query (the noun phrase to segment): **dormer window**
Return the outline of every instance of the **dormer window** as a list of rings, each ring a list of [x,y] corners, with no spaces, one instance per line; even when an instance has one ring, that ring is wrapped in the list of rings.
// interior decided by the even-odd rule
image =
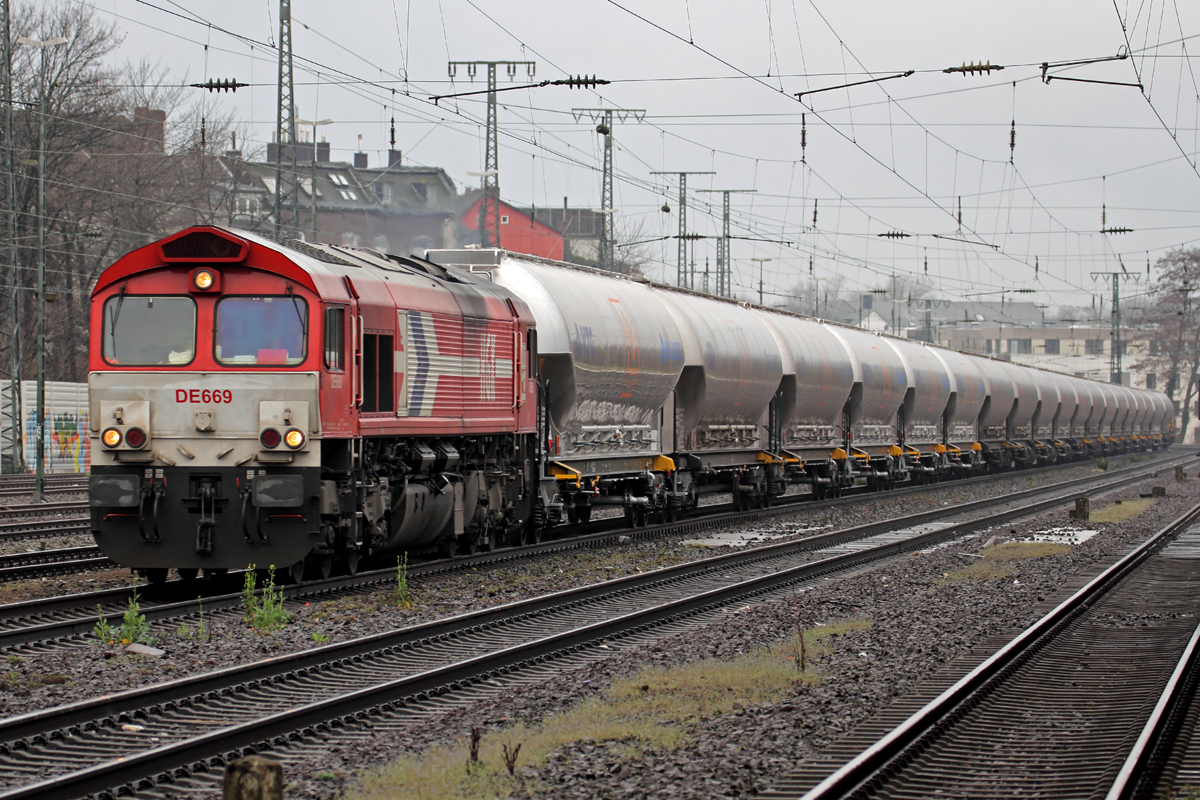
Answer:
[[[339,186],[349,186],[349,181],[343,174],[337,173],[331,173],[329,176],[330,180],[335,184]]]

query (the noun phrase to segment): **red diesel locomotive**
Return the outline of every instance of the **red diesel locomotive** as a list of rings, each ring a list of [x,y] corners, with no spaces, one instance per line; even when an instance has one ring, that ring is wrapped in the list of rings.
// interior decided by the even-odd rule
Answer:
[[[199,226],[129,253],[100,275],[92,294],[89,379],[93,448],[90,499],[93,532],[104,553],[160,582],[173,567],[186,577],[241,567],[275,565],[295,577],[328,575],[336,562],[351,573],[366,554],[439,542],[446,550],[487,548],[504,539],[522,540],[535,511],[536,384],[533,377],[534,329],[528,308],[512,294],[486,280],[418,260],[349,249],[315,248],[291,240],[282,246],[260,235]]]

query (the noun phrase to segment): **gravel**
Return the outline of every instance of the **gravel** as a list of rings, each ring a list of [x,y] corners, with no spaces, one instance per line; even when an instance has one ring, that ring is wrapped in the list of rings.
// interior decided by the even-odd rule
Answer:
[[[977,549],[989,535],[887,566],[888,586],[870,572],[801,595],[802,614],[814,621],[847,616],[846,608],[876,621],[870,629],[847,635],[824,667],[829,679],[779,707],[747,709],[698,725],[692,746],[671,752],[650,752],[631,760],[623,749],[585,743],[568,748],[530,776],[530,787],[546,797],[610,797],[618,784],[622,793],[686,797],[737,796],[765,786],[799,755],[823,745],[998,627],[1027,622],[1033,603],[1079,571],[1174,517],[1200,487],[1170,485],[1171,496],[1132,521],[1119,526],[1091,525],[1102,532],[1065,556],[1021,564],[1020,584],[998,582],[937,586],[932,580],[972,560],[959,551]],[[19,649],[8,653],[0,674],[0,713],[11,715],[313,647],[319,640],[340,641],[738,549],[685,546],[683,536],[610,548],[572,552],[411,581],[415,607],[398,609],[388,590],[362,591],[324,602],[290,604],[291,624],[268,634],[252,631],[235,611],[204,615],[209,639],[198,637],[196,620],[155,625],[151,632],[164,658],[129,655],[92,639],[54,650]],[[481,703],[406,731],[400,742],[386,737],[342,751],[335,745],[322,759],[289,768],[289,797],[332,797],[344,790],[346,780],[310,781],[305,778],[326,771],[348,777],[358,768],[462,736],[473,723],[494,727],[516,719],[533,722],[569,706],[616,676],[627,675],[646,664],[678,663],[708,657],[724,657],[783,638],[794,630],[796,607],[779,604],[758,605],[733,624],[714,625],[654,647],[618,655],[506,698]],[[800,537],[835,525],[839,528],[1002,494],[1093,473],[1089,464],[1047,475],[1013,475],[970,486],[903,497],[873,496],[851,506],[803,512],[750,526],[759,538]],[[115,571],[28,582],[29,597],[129,583],[128,572]]]
[[[802,593],[797,600],[765,602],[733,618],[599,661],[506,696],[492,698],[406,728],[349,744],[334,743],[319,757],[287,765],[290,798],[328,798],[342,796],[360,768],[463,739],[474,725],[496,730],[519,721],[530,726],[595,694],[617,678],[630,676],[647,665],[668,666],[707,658],[730,659],[744,652],[772,644],[795,633],[797,607],[807,625],[851,617],[870,617],[871,627],[845,634],[818,665],[825,679],[815,686],[800,685],[788,702],[748,707],[690,725],[691,743],[676,750],[638,750],[627,743],[579,742],[563,748],[542,765],[521,770],[529,796],[543,798],[669,797],[674,798],[751,797],[936,672],[940,667],[1000,630],[1023,628],[1041,616],[1067,583],[1098,563],[1113,560],[1200,501],[1200,482],[1168,486],[1170,495],[1139,515],[1122,523],[1077,523],[1065,521],[1063,511],[976,534],[948,546],[915,554]],[[1023,538],[1051,529],[1097,533],[1063,554],[1017,563],[1015,579],[943,583],[943,575],[966,567],[987,543]],[[1157,479],[1112,495],[1123,500],[1134,499]]]

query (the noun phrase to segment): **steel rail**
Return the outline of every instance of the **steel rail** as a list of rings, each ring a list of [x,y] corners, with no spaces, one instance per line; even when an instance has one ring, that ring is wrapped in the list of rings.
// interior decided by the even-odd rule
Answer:
[[[0,582],[6,582],[50,575],[90,570],[115,565],[110,559],[100,553],[99,548],[92,546],[26,552],[14,554],[0,555]]]
[[[831,800],[850,796],[867,785],[952,717],[980,691],[998,682],[1019,663],[1052,639],[1096,601],[1142,564],[1169,538],[1200,516],[1200,504],[1190,509],[1108,568],[915,713],[803,795],[801,800]]]
[[[623,523],[623,517],[587,523],[589,527],[609,527],[613,530],[490,552],[411,564],[407,574],[412,579],[536,556],[609,545],[623,538],[646,539],[679,533],[696,533],[730,524],[795,513],[808,508],[803,502],[741,512],[726,512],[634,529],[612,526]],[[797,548],[818,549],[851,540],[866,538],[888,530],[926,524],[951,516],[984,510],[999,503],[1016,502],[1063,492],[1073,495],[1107,492],[1143,480],[1175,463],[1192,457],[1189,453],[1164,462],[1145,464],[1105,474],[1087,476],[997,497],[927,511],[753,549],[762,558]],[[110,623],[119,623],[135,588],[121,588],[0,605],[0,623],[76,610],[87,614],[0,630],[0,649],[91,634],[98,620],[96,606],[107,607],[102,615]],[[395,581],[394,566],[374,571],[281,587],[286,600],[315,599],[356,588]],[[241,591],[148,606],[144,586],[141,599],[142,611],[148,622],[175,620],[197,613],[201,602],[207,612],[239,607],[242,601]],[[748,550],[715,557],[715,559],[741,559]],[[1064,498],[1053,498],[1052,504],[1064,502]]]
[[[1162,751],[1170,748],[1174,738],[1169,732],[1179,720],[1177,714],[1193,699],[1196,689],[1197,671],[1200,666],[1200,625],[1198,625],[1146,723],[1106,796],[1106,800],[1131,800],[1154,774],[1154,764],[1161,759]]]
[[[599,642],[643,631],[649,627],[728,607],[729,603],[776,593],[800,583],[882,559],[1057,506],[1064,498],[1051,498],[875,547],[773,571],[714,589],[702,591],[440,667],[349,692],[113,760],[0,794],[0,798],[72,797],[172,775],[195,764],[278,739],[283,741],[306,729],[324,728],[402,705],[414,696],[423,699],[526,665],[573,653]],[[153,709],[230,694],[231,682],[250,688],[309,673],[326,665],[364,662],[373,653],[391,652],[443,641],[512,622],[526,625],[539,608],[562,611],[592,597],[625,595],[636,587],[647,597],[660,596],[669,579],[721,570],[742,553],[725,555],[452,618],[201,675],[0,721],[0,735],[5,741],[52,740],[62,729],[88,730],[138,715],[130,704]],[[1126,476],[1119,483],[1137,480]]]

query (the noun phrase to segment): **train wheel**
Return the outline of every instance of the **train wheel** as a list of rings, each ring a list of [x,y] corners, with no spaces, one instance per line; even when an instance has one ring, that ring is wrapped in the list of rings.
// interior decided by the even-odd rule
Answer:
[[[300,560],[289,567],[287,571],[287,577],[291,583],[298,584],[303,582],[305,570],[305,560]]]
[[[357,549],[349,549],[343,556],[341,560],[341,564],[346,574],[352,576],[357,574],[360,560],[360,551]]]
[[[576,511],[579,524],[580,523],[587,524],[590,520],[592,508],[589,504],[588,506],[578,506]]]
[[[151,584],[156,585],[166,583],[169,570],[166,568],[150,568],[142,571],[146,580]]]
[[[306,577],[311,580],[322,580],[327,579],[331,575],[334,563],[334,559],[332,554],[311,554],[304,559]]]
[[[199,568],[177,568],[177,572],[180,579],[185,580],[192,580],[196,579],[199,573]]]

